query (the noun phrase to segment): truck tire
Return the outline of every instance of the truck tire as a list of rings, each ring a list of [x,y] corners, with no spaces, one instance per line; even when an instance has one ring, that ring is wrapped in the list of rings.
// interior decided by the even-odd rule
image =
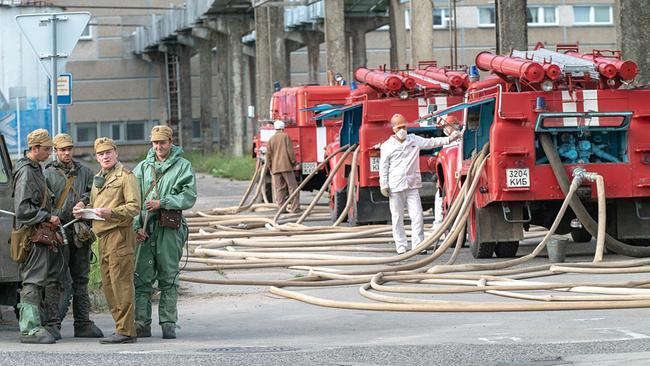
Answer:
[[[480,235],[480,228],[478,224],[478,210],[474,207],[472,207],[468,218],[467,229],[468,234],[467,239],[472,256],[477,259],[492,258],[495,250],[496,244],[495,242],[485,243],[481,242]]]
[[[576,228],[578,229],[573,229],[570,233],[571,236],[574,242],[579,243],[581,243],[590,242],[592,238],[591,234],[585,229],[583,228]]]
[[[332,199],[331,218],[331,222],[334,223],[343,212],[346,205],[347,199],[347,189],[343,189],[339,191],[332,194],[333,198]]]
[[[511,258],[516,257],[517,252],[519,247],[519,241],[511,241],[509,242],[500,242],[496,244],[494,251],[498,258]]]

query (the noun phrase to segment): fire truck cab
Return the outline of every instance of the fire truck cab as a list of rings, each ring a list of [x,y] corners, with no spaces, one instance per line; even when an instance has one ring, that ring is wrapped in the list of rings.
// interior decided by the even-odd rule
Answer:
[[[278,120],[285,122],[285,131],[292,139],[299,166],[296,173],[299,182],[317,168],[317,164],[324,160],[326,145],[335,139],[338,127],[335,120],[327,119],[314,119],[315,116],[325,109],[344,104],[350,90],[348,86],[301,86],[284,88],[272,95],[270,111],[271,120],[263,122],[253,142],[253,158],[263,158],[266,151],[266,143],[275,133],[273,126],[273,121]],[[324,172],[318,172],[303,189],[308,190],[319,189],[327,177]],[[271,179],[267,179],[267,192],[270,192]]]

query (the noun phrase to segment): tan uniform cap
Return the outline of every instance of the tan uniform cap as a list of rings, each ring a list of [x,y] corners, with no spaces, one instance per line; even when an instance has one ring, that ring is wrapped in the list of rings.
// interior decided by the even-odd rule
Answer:
[[[172,137],[173,133],[171,128],[165,125],[159,125],[153,127],[151,132],[150,141],[162,141],[172,139]]]
[[[113,149],[117,150],[117,146],[113,140],[109,138],[105,137],[101,137],[97,139],[96,138],[94,145],[95,153],[98,153]]]
[[[69,134],[61,133],[56,135],[53,139],[53,143],[55,148],[58,149],[62,149],[68,147],[73,147],[74,145],[72,138]]]
[[[36,129],[28,134],[27,139],[29,149],[34,146],[40,146],[49,147],[53,146],[52,141],[49,134],[47,130],[43,129]]]

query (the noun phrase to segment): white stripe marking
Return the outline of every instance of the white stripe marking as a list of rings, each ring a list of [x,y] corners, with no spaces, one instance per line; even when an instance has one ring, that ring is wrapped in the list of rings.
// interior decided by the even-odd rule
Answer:
[[[419,118],[421,118],[427,115],[428,115],[428,101],[423,98],[418,98],[418,108]]]
[[[569,91],[562,91],[562,108],[563,112],[577,112],[577,104],[571,96]],[[564,126],[577,126],[578,124],[577,118],[573,117],[563,117]]]
[[[326,127],[317,127],[316,133],[317,141],[317,162],[322,162],[324,159],[325,152],[325,148],[327,143]]]
[[[599,112],[598,105],[598,90],[583,90],[584,108],[584,112]],[[599,126],[599,117],[592,117],[589,122],[589,126]]]

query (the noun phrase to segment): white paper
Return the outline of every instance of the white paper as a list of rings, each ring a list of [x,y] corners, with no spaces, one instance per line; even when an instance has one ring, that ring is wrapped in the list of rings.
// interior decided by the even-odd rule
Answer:
[[[82,217],[83,219],[94,220],[104,221],[105,219],[98,215],[95,209],[82,209],[78,211],[81,212]]]

